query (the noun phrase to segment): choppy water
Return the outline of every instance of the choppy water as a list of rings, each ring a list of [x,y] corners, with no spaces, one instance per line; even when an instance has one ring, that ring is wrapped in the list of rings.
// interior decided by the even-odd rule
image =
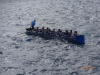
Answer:
[[[0,0],[0,75],[100,75],[100,24],[100,0]],[[30,22],[35,19],[37,20],[36,25],[36,26],[41,27],[43,26],[57,29],[60,28],[63,30],[68,29],[77,30],[79,34],[83,34],[85,35],[86,43],[84,46],[81,46],[69,43],[67,41],[53,40],[45,40],[39,37],[29,36],[28,36],[24,34],[25,30],[25,28],[30,27]],[[93,71],[87,70],[81,70],[77,68],[80,66],[91,66],[95,67]],[[30,39],[30,41],[26,40]]]

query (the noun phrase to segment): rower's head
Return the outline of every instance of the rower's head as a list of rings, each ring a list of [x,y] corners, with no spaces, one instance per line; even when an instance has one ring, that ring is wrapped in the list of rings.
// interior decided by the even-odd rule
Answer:
[[[68,30],[64,31],[67,33],[68,33]]]
[[[37,29],[39,29],[38,26]]]
[[[36,22],[36,20],[33,21]]]
[[[55,27],[53,30],[55,31]]]
[[[77,34],[77,31],[75,31],[73,32]]]
[[[60,31],[60,29],[57,30]]]
[[[72,30],[70,30],[70,33],[72,33]]]
[[[49,29],[47,26],[47,31]]]
[[[41,28],[44,29],[44,27]]]

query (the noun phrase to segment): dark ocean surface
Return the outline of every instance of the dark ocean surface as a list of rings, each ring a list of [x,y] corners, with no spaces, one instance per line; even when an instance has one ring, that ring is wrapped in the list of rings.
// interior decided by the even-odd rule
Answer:
[[[100,0],[0,0],[0,75],[100,75]],[[31,27],[30,26],[30,24],[32,20],[33,20],[36,19],[36,27],[49,27],[50,29],[57,28],[55,29],[70,30],[77,30],[78,34],[86,35],[85,36],[85,40],[86,44],[83,46],[78,45],[70,43],[66,41],[54,40],[44,40],[43,38],[34,36],[27,36],[25,33],[25,28]],[[90,66],[94,67],[94,70],[89,70],[79,69],[80,66],[86,66],[86,67]]]

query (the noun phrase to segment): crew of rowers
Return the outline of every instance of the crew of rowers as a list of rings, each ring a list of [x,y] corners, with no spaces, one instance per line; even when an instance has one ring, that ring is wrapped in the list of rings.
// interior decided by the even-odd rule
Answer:
[[[32,30],[31,29],[35,31],[37,33],[39,33],[45,35],[53,35],[61,37],[66,37],[64,36],[69,37],[76,37],[77,35],[77,31],[73,31],[75,32],[73,34],[71,29],[69,32],[67,29],[64,33],[62,30],[58,29],[57,31],[54,29],[52,30],[47,27],[46,30],[43,26],[42,29],[37,28],[39,27],[35,28],[34,27],[36,23],[36,20],[35,20],[31,22],[31,27],[28,29]]]
[[[52,30],[47,27],[46,30],[43,26],[42,29],[40,29],[37,27],[38,28],[33,28],[33,30],[37,33],[49,35],[55,35],[61,37],[66,37],[64,36],[69,37],[76,37],[77,35],[77,31],[73,31],[75,32],[73,34],[71,29],[69,32],[67,29],[64,33],[62,30],[58,29],[57,31],[54,29]]]

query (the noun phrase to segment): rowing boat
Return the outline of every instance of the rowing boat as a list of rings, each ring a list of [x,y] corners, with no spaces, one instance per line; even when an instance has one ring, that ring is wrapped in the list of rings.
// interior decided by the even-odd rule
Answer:
[[[64,36],[60,36],[55,33],[50,34],[52,33],[46,34],[47,33],[38,32],[35,30],[30,28],[26,28],[26,34],[29,35],[39,36],[46,39],[58,39],[67,40],[67,41],[72,43],[81,45],[85,44],[85,40],[84,35],[79,35],[72,37],[71,35],[70,37],[65,35]]]

